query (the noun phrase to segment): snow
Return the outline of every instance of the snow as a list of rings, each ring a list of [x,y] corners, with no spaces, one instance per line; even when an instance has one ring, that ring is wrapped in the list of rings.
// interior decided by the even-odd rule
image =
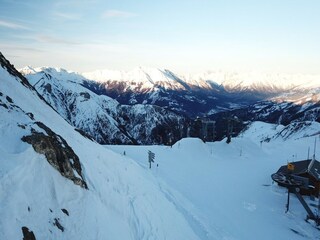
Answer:
[[[290,90],[291,94],[300,92],[309,91],[308,95],[318,94],[320,89],[320,75],[304,74],[266,73],[254,71],[243,72],[231,71],[209,71],[196,74],[175,74],[167,69],[153,68],[140,66],[128,71],[121,71],[105,69],[82,73],[82,74],[66,70],[61,68],[43,67],[33,68],[28,66],[19,70],[19,71],[26,75],[33,75],[37,73],[44,72],[54,75],[57,79],[73,79],[73,81],[81,83],[84,79],[94,80],[100,83],[113,82],[125,82],[131,90],[137,90],[137,86],[142,91],[155,88],[160,85],[166,89],[177,90],[186,90],[185,86],[198,87],[204,89],[212,89],[212,85],[221,86],[230,91],[238,91],[255,90],[276,93],[281,93],[285,90],[287,95]],[[281,94],[278,99],[285,96]]]
[[[318,88],[320,87],[320,75],[304,74],[295,74],[273,73],[266,73],[254,71],[248,72],[238,72],[234,71],[229,72],[225,71],[209,71],[207,72],[201,73],[187,76],[187,79],[202,80],[212,82],[223,86],[228,89],[261,89],[265,88],[271,91],[287,90],[292,89],[298,90]]]
[[[83,76],[75,72],[61,68],[47,67],[38,67],[34,68],[30,66],[27,66],[18,70],[24,75],[28,75],[28,79],[32,85],[36,84],[38,82],[36,81],[31,81],[34,80],[39,80],[39,75],[48,74],[49,74],[53,77],[60,80],[61,81],[69,81],[78,83],[82,84],[83,80],[86,80]]]
[[[0,67],[0,84],[1,100],[5,101],[5,95],[13,99],[13,104],[19,106],[8,110],[0,105],[0,143],[0,239],[22,239],[21,227],[26,226],[35,233],[37,239],[205,239],[319,239],[319,230],[312,221],[308,223],[304,221],[306,214],[297,199],[292,196],[289,212],[285,214],[286,190],[272,183],[270,175],[287,162],[306,158],[308,148],[313,146],[315,137],[319,140],[320,123],[312,123],[301,131],[285,139],[277,134],[285,127],[258,122],[253,123],[248,130],[227,144],[224,138],[222,142],[204,143],[198,139],[189,138],[180,140],[172,146],[101,146],[84,138],[49,106],[40,100],[36,93],[26,88],[5,70]],[[19,140],[29,129],[23,129],[17,125],[26,126],[33,122],[25,114],[32,111],[36,121],[41,121],[65,139],[79,157],[82,165],[84,178],[88,185],[89,190],[82,189],[69,180],[61,176],[46,160],[44,156],[36,153],[30,145]],[[152,169],[148,168],[147,155],[149,149],[156,155]],[[56,218],[65,229],[63,233],[53,224]],[[70,217],[63,213],[60,209],[67,209]],[[316,156],[320,154],[319,146],[316,150]],[[137,111],[144,111],[137,105]]]
[[[26,226],[34,233],[37,239],[193,239],[199,239],[183,216],[176,208],[174,203],[163,192],[170,188],[161,189],[155,177],[134,162],[110,151],[99,145],[84,138],[46,104],[40,100],[36,93],[26,88],[5,70],[0,67],[0,91],[13,99],[13,103],[19,107],[18,116],[14,116],[9,110],[0,105],[1,117],[0,121],[1,131],[5,132],[0,137],[0,143],[8,142],[4,147],[1,143],[0,154],[0,214],[3,218],[0,222],[0,239],[22,239],[21,227]],[[84,178],[88,185],[89,190],[82,189],[60,175],[46,160],[43,155],[36,154],[32,147],[26,143],[19,141],[22,134],[15,134],[23,131],[17,124],[28,124],[31,120],[24,116],[26,112],[32,112],[36,121],[41,121],[65,139],[79,157],[82,165]],[[65,229],[63,233],[54,224],[56,218]],[[66,216],[60,209],[67,209],[71,216]],[[8,131],[4,129],[9,124],[15,131]],[[2,95],[1,100],[6,98]]]
[[[197,80],[192,81],[192,80],[185,81],[181,79],[176,75],[170,71],[165,69],[152,68],[146,67],[137,67],[130,71],[125,71],[107,70],[109,69],[101,70],[95,70],[97,71],[83,73],[82,75],[87,78],[101,83],[111,81],[124,82],[128,85],[130,89],[134,89],[138,86],[140,89],[140,91],[156,88],[159,86],[163,87],[164,89],[179,90],[186,90],[186,85],[192,86],[196,86],[206,88],[210,88],[206,82]]]
[[[307,156],[308,147],[313,147],[314,137],[302,138],[293,137],[285,141],[280,138],[273,139],[269,142],[263,142],[266,138],[274,136],[277,132],[282,130],[283,126],[273,125],[255,121],[246,132],[239,137],[232,139],[231,145],[224,141],[204,144],[200,139],[183,139],[171,147],[165,146],[109,146],[105,147],[121,154],[125,151],[127,156],[133,159],[148,171],[147,153],[149,149],[155,153],[155,162],[150,170],[158,180],[160,184],[164,182],[189,201],[179,202],[189,214],[185,216],[195,228],[199,229],[200,239],[319,239],[319,232],[313,222],[308,223],[304,221],[306,213],[296,198],[292,196],[291,200],[290,211],[285,214],[286,190],[272,183],[271,174],[277,171],[279,167],[290,161],[304,160]],[[318,129],[311,129],[310,134],[320,130],[320,124],[314,124]],[[320,151],[318,147],[316,156],[320,155]],[[298,231],[301,235],[293,232]]]

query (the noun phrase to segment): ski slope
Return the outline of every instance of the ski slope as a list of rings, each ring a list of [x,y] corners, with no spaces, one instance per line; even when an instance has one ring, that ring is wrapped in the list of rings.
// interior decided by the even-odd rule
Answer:
[[[106,148],[128,156],[134,160],[147,171],[149,171],[158,179],[159,183],[164,182],[176,191],[171,196],[176,202],[180,202],[180,197],[185,197],[190,203],[181,202],[178,207],[185,217],[202,239],[320,239],[320,230],[316,228],[314,222],[305,223],[306,212],[295,197],[291,196],[290,211],[285,213],[287,194],[286,190],[273,183],[270,175],[278,170],[281,165],[285,165],[289,161],[306,160],[308,147],[313,147],[314,137],[302,137],[302,135],[319,133],[320,125],[315,122],[309,130],[304,129],[303,133],[297,133],[285,141],[280,137],[275,138],[268,142],[259,142],[263,139],[274,137],[284,127],[256,122],[240,137],[232,139],[231,145],[224,142],[204,143],[198,139],[183,139],[171,147],[165,146],[106,146]],[[148,150],[154,152],[156,157],[152,169],[148,169]],[[304,197],[309,203],[318,204],[306,197]],[[316,151],[316,156],[320,154],[319,147]],[[317,134],[318,143],[320,140]],[[181,209],[186,203],[186,207]]]

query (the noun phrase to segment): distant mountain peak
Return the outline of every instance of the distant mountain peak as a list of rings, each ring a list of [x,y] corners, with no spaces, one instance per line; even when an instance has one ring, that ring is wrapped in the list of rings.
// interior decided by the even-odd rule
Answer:
[[[170,90],[188,90],[193,87],[210,88],[210,85],[204,81],[200,80],[194,80],[188,79],[186,82],[185,78],[179,76],[168,69],[154,68],[140,66],[128,71],[118,71],[105,69],[96,71],[83,73],[82,75],[88,79],[93,80],[100,83],[108,83],[112,82],[113,84],[122,82],[128,85],[130,85],[130,89],[134,89],[137,91],[144,91],[147,89],[153,90],[156,88],[162,88]],[[140,87],[137,90],[137,84]]]
[[[45,67],[47,66],[33,68],[34,67],[28,66],[27,66],[18,70],[22,75],[29,76],[29,81],[32,85],[36,83],[35,79],[39,79],[38,75],[40,74],[44,74],[49,75],[60,80],[72,81],[73,82],[82,83],[85,78],[81,75],[75,72],[67,70],[63,68],[57,67]],[[32,76],[34,76],[34,81],[32,77]]]

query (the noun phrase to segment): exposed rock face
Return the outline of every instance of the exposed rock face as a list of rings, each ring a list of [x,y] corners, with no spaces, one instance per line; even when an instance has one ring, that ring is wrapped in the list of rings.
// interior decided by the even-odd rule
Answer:
[[[28,228],[24,226],[23,228],[22,226],[23,240],[36,240],[34,233],[31,231],[30,232]]]
[[[132,106],[126,105],[122,105],[119,109],[119,115],[118,119],[121,125],[133,138],[137,139],[138,144],[153,144],[158,143],[167,145],[171,145],[183,137],[187,136],[187,119],[171,111],[157,106],[151,105],[136,104]]]
[[[35,126],[31,127],[31,135],[22,137],[22,140],[32,145],[35,151],[41,154],[44,154],[48,162],[65,177],[71,180],[76,184],[82,187],[87,189],[87,185],[82,176],[82,171],[79,159],[72,149],[62,137],[56,134],[49,128],[40,122],[35,122]]]
[[[1,52],[0,53],[0,66],[7,70],[8,72],[9,73],[17,78],[22,84],[28,88],[33,89],[34,89],[30,84],[26,78],[18,71],[17,71],[11,63],[3,56]]]

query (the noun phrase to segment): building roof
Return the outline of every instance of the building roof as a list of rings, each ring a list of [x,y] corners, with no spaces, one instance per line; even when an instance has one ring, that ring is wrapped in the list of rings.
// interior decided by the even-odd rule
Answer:
[[[294,169],[291,173],[298,175],[302,174],[307,173],[311,175],[318,181],[320,181],[320,162],[316,160],[301,160],[303,161],[298,161],[290,163],[294,165]],[[281,166],[277,172],[279,173],[280,172],[286,174],[288,173],[287,165],[283,165],[285,166]]]

